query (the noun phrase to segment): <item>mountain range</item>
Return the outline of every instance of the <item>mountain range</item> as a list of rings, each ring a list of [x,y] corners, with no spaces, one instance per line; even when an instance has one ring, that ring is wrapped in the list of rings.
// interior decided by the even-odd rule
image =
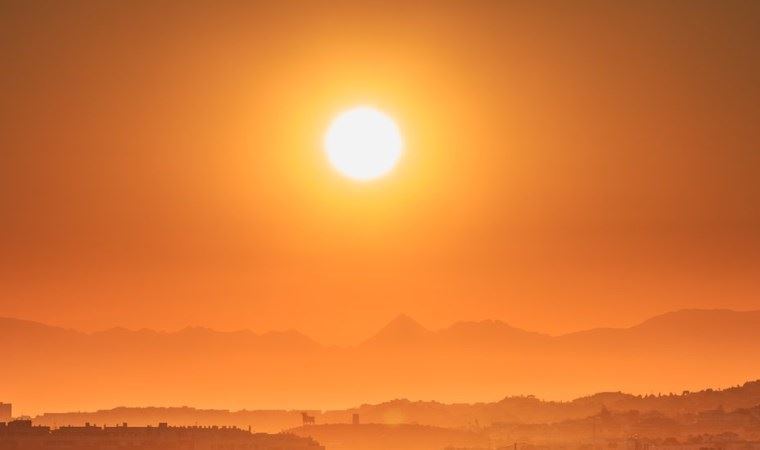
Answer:
[[[760,375],[760,311],[685,310],[659,315],[630,328],[602,328],[556,336],[522,330],[499,321],[459,322],[440,330],[428,330],[408,316],[399,316],[368,339],[352,347],[327,347],[296,331],[254,333],[250,331],[222,332],[198,327],[169,332],[117,328],[89,334],[17,319],[0,319],[0,341],[3,345],[0,381],[2,401],[14,401],[18,412],[35,413],[46,411],[151,405],[192,405],[210,408],[340,408],[363,402],[379,403],[390,398],[434,399],[449,402],[483,401],[515,394],[534,394],[543,398],[566,399],[601,390],[655,393],[734,385]]]

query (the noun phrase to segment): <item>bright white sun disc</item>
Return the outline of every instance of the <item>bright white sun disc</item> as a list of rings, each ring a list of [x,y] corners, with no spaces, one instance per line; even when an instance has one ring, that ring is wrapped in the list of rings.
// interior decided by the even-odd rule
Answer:
[[[389,116],[371,107],[358,107],[344,112],[334,119],[329,128],[325,137],[325,148],[329,161],[333,167],[346,176],[358,180],[370,180],[386,174],[394,167],[400,158],[403,147],[403,142],[398,126]]]

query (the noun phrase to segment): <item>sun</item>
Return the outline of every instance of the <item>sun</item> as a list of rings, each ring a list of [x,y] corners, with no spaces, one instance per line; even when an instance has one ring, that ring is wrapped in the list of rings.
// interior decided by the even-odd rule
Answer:
[[[380,177],[390,172],[397,164],[402,154],[403,148],[403,140],[399,129],[393,119],[384,113],[374,108],[363,106],[345,111],[336,117],[332,122],[326,134],[324,144],[328,159],[332,166],[342,174],[355,180],[366,181]]]

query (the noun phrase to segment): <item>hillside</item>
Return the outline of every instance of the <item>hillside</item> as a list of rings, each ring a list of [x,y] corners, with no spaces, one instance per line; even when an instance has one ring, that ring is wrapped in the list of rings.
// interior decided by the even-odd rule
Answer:
[[[616,392],[595,394],[565,402],[544,401],[531,396],[508,397],[496,402],[448,404],[439,402],[415,402],[407,400],[395,400],[372,405],[366,404],[356,408],[327,411],[307,411],[316,418],[317,425],[351,423],[353,414],[359,414],[362,423],[394,425],[405,424],[458,429],[469,429],[501,424],[543,424],[585,419],[598,414],[603,409],[619,413],[637,411],[642,413],[655,412],[666,417],[676,417],[720,408],[729,411],[756,408],[760,403],[760,380],[722,390],[707,389],[695,392],[684,392],[677,394],[640,396]],[[177,425],[223,425],[253,428],[258,431],[275,432],[298,427],[301,423],[301,410],[248,410],[232,411],[189,408],[130,408],[120,407],[112,409],[90,412],[48,413],[35,417],[35,423],[49,426],[93,424],[119,424],[124,422],[142,426],[165,422]],[[332,431],[343,431],[341,427]]]

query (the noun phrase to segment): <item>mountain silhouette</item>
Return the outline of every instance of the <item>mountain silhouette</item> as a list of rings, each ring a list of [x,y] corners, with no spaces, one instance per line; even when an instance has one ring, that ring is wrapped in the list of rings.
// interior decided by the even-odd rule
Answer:
[[[413,345],[425,339],[431,332],[425,328],[412,318],[403,313],[392,320],[374,335],[361,344],[363,346],[384,346],[407,345]]]
[[[4,401],[14,401],[23,412],[108,408],[117,405],[169,405],[188,404],[210,408],[330,408],[365,402],[381,402],[389,398],[424,398],[452,402],[486,401],[509,395],[532,393],[543,398],[563,399],[601,390],[652,393],[727,386],[757,377],[760,372],[760,349],[755,343],[760,325],[760,311],[684,310],[659,315],[630,328],[602,328],[554,336],[522,330],[499,321],[459,322],[440,330],[429,330],[402,314],[362,343],[351,347],[327,347],[296,331],[257,333],[248,330],[224,332],[194,326],[173,332],[116,328],[90,334],[17,319],[0,319],[0,340],[3,344],[2,365],[13,369],[0,371]]]

